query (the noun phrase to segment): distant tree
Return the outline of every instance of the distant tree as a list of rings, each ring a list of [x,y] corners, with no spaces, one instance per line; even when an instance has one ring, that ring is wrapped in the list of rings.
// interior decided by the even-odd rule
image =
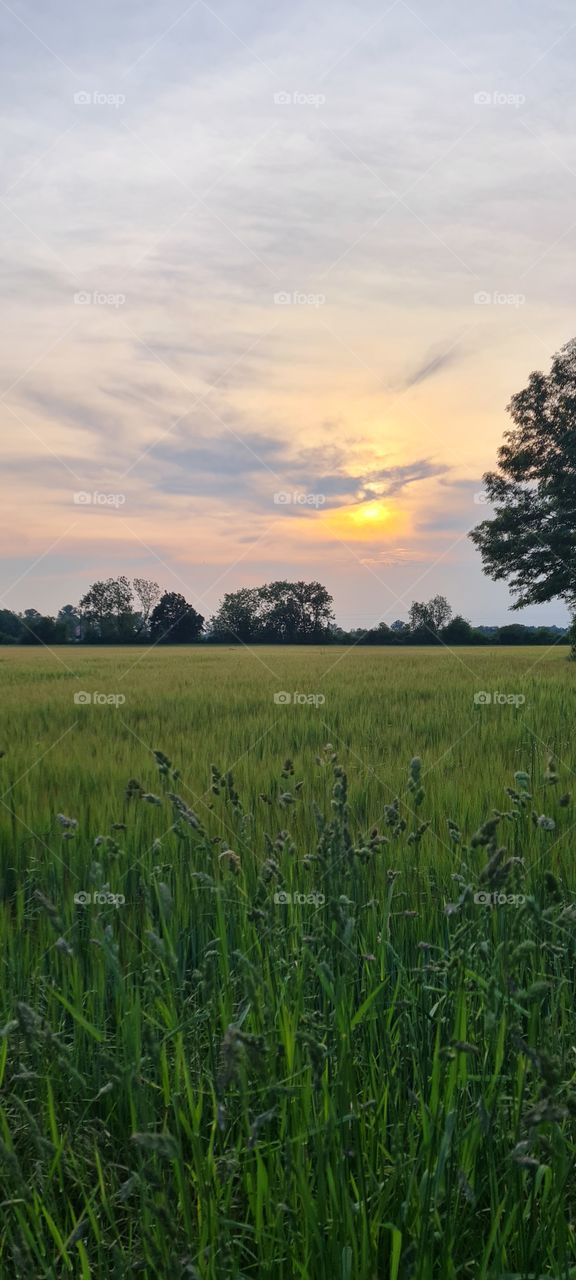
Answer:
[[[413,602],[409,610],[410,630],[417,639],[424,643],[437,640],[440,632],[449,622],[452,614],[451,607],[445,597],[437,595],[427,602]]]
[[[203,629],[204,619],[185,599],[181,594],[173,592],[166,592],[161,597],[150,615],[150,637],[156,643],[192,643],[198,639]]]
[[[325,638],[334,619],[332,598],[325,587],[317,581],[308,583],[301,581],[293,583],[280,580],[262,586],[258,592],[260,607],[260,627],[262,638],[275,642],[296,643],[312,643]]]
[[[524,626],[520,624],[510,624],[499,628],[498,637],[500,645],[520,645],[529,643],[533,643],[532,633]]]
[[[329,639],[334,619],[332,598],[325,587],[317,582],[291,582],[279,580],[256,588],[244,588],[225,595],[218,611],[211,621],[209,636],[212,641],[243,642],[267,641],[271,643],[315,643]]]
[[[391,630],[398,635],[409,631],[409,624],[405,621],[399,619],[394,621],[391,625]]]
[[[138,617],[136,621],[136,627],[138,634],[146,630],[152,610],[157,603],[161,594],[161,590],[158,584],[154,581],[145,578],[135,577],[132,584],[135,594],[141,606]]]
[[[67,604],[61,608],[57,616],[57,621],[64,629],[65,637],[67,642],[72,642],[80,639],[81,620],[79,612],[73,605]]]
[[[349,644],[353,644],[360,637],[360,631],[348,631],[337,625],[333,625],[330,629],[329,639],[331,643],[340,645]]]
[[[385,622],[381,621],[376,627],[372,628],[366,632],[361,643],[368,645],[393,645],[398,643],[398,634],[393,631]]]
[[[52,617],[42,615],[35,609],[26,609],[23,615],[23,629],[21,635],[21,644],[26,645],[35,645],[39,644],[48,645],[65,643],[66,637],[65,627]]]
[[[576,340],[572,340],[554,356],[549,374],[533,371],[525,389],[513,396],[508,408],[513,425],[498,452],[498,469],[485,474],[483,484],[495,514],[471,531],[470,538],[480,550],[485,572],[495,580],[507,580],[515,597],[513,609],[558,598],[565,600],[574,619],[576,615],[576,375]]]
[[[442,629],[440,634],[442,641],[446,644],[470,644],[474,642],[474,633],[470,622],[460,615],[455,615]]]
[[[79,608],[83,620],[87,625],[94,638],[109,641],[123,641],[133,638],[135,626],[132,591],[129,580],[123,575],[116,579],[111,578],[94,583],[80,601]]]
[[[0,609],[0,644],[15,643],[21,636],[23,628],[21,620],[17,614],[10,610],[6,609]]]
[[[257,588],[242,588],[237,591],[225,594],[218,611],[211,621],[209,636],[212,641],[231,643],[238,642],[248,643],[256,639],[259,625],[259,596]]]
[[[542,627],[535,628],[532,638],[532,643],[551,646],[560,643],[566,643],[568,638],[567,632],[558,631],[554,628]]]

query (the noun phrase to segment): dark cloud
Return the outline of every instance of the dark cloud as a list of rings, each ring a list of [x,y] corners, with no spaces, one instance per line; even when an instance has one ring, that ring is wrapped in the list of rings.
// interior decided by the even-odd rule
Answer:
[[[458,347],[453,347],[447,351],[431,354],[410,372],[406,376],[402,383],[402,388],[407,390],[428,380],[447,368],[451,367],[463,358],[462,354]]]
[[[351,473],[346,469],[346,451],[332,446],[318,446],[294,457],[287,442],[253,432],[238,432],[222,433],[177,444],[169,440],[161,442],[150,451],[154,462],[154,485],[164,493],[197,495],[234,495],[241,504],[260,511],[272,510],[275,493],[287,491],[324,496],[323,510],[355,502],[359,504],[394,495],[413,484],[444,475],[449,468],[424,458],[410,463],[363,472],[356,470]],[[288,518],[298,518],[310,514],[311,507],[306,504],[282,503],[282,514]]]

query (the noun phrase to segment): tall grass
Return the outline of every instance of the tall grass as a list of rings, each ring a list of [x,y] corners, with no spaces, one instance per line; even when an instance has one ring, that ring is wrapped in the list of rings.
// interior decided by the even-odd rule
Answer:
[[[30,1277],[247,1277],[403,1280],[576,1277],[573,1164],[576,1104],[574,1032],[575,926],[572,814],[571,667],[557,651],[451,654],[358,652],[341,658],[338,651],[259,651],[262,660],[243,651],[149,654],[123,676],[140,654],[117,650],[74,653],[78,678],[44,654],[3,654],[1,943],[3,1027],[0,1033],[0,1275]],[[74,706],[76,689],[126,692],[123,706]],[[323,705],[277,705],[272,694],[280,689],[324,693]],[[474,704],[481,689],[525,696],[523,704]]]

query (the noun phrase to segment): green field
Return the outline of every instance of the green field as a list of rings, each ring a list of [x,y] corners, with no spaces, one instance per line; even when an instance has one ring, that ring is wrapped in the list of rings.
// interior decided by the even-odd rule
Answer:
[[[0,1277],[178,1277],[356,1280],[527,1280],[576,1278],[576,1200],[573,1176],[576,1104],[574,801],[574,668],[566,648],[471,649],[199,648],[2,649],[0,725],[0,925],[3,965],[0,1047]],[[500,895],[496,906],[474,901],[476,892]],[[94,694],[124,698],[119,705],[94,701]]]

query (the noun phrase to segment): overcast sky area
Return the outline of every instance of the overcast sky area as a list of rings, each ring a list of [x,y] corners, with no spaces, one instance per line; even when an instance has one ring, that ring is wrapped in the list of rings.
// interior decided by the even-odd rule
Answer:
[[[0,210],[3,339],[0,357],[2,607],[52,612],[78,600],[93,580],[121,573],[150,576],[209,616],[226,591],[279,578],[320,579],[334,596],[338,622],[347,627],[406,617],[410,602],[440,592],[473,623],[565,623],[562,603],[510,614],[508,589],[485,578],[467,531],[489,514],[481,485],[509,423],[505,406],[535,368],[547,370],[553,353],[575,335],[570,268],[576,242],[573,78],[576,49],[576,15],[568,0],[491,0],[472,7],[453,0],[304,4],[107,0],[95,5],[0,0],[2,167]]]

